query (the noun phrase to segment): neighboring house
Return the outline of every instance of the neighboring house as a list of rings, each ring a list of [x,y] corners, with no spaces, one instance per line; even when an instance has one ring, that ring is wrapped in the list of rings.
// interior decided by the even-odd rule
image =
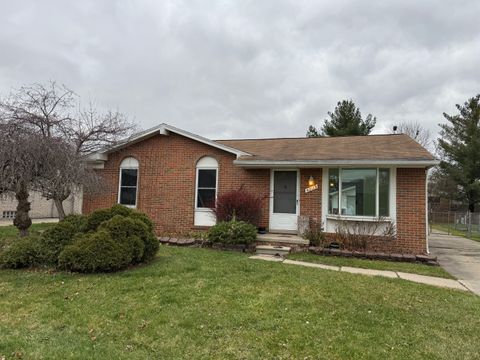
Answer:
[[[157,233],[172,232],[183,233],[196,229],[203,229],[215,223],[215,218],[210,208],[218,195],[244,186],[247,190],[266,198],[261,224],[273,232],[297,232],[299,215],[321,220],[327,234],[334,232],[339,221],[370,223],[380,219],[385,223],[392,222],[396,224],[397,235],[393,242],[369,244],[369,249],[417,254],[427,252],[426,171],[438,162],[430,153],[405,134],[339,137],[226,140],[213,141],[166,124],[161,125],[143,132],[116,146],[91,156],[90,163],[106,180],[109,191],[103,195],[84,194],[83,207],[84,213],[119,203],[136,208],[148,214],[154,221]]]
[[[53,200],[48,200],[39,193],[37,192],[31,192],[29,199],[31,203],[30,217],[33,219],[46,218],[58,218],[58,213]],[[16,214],[17,202],[14,197],[0,197],[0,220],[13,220]],[[64,209],[66,214],[81,213],[82,209],[82,195],[80,193],[75,196],[71,196],[64,201]]]

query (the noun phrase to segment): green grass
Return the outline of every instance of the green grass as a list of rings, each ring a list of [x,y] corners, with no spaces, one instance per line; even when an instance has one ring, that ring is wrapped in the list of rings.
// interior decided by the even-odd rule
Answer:
[[[0,239],[4,239],[13,238],[17,236],[18,236],[18,231],[16,227],[12,225],[7,225],[9,226],[0,226]],[[37,224],[32,224],[29,230],[32,233],[37,233],[43,231],[52,226],[56,224],[54,223],[35,223]]]
[[[433,266],[415,263],[399,262],[375,260],[369,260],[365,259],[318,255],[310,253],[293,253],[288,255],[288,259],[319,263],[327,265],[356,267],[369,269],[397,271],[409,273],[413,273],[422,275],[433,276],[452,279],[455,278],[439,266]]]
[[[6,246],[10,244],[13,241],[18,238],[18,232],[17,228],[12,225],[6,226],[0,226],[0,251]],[[37,234],[56,224],[54,223],[39,223],[37,224],[32,224],[29,230],[30,234]]]
[[[480,298],[470,293],[433,287],[396,279],[349,274],[248,259],[245,254],[196,248],[161,247],[158,256],[152,264],[113,274],[85,275],[40,271],[0,270],[0,358],[21,354],[23,359],[317,359],[475,359],[480,352],[479,331]]]
[[[480,235],[479,233],[471,232],[473,233],[469,236],[467,231],[463,230],[456,229],[452,226],[447,224],[433,224],[431,228],[442,231],[450,234],[456,236],[464,237],[472,240],[479,241],[480,241]]]

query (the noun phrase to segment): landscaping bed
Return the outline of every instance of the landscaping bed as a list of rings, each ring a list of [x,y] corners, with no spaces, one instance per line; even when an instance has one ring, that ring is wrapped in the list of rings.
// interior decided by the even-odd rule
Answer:
[[[361,251],[354,251],[342,249],[338,249],[322,247],[309,247],[308,250],[311,253],[319,255],[326,255],[348,257],[362,258],[374,260],[385,260],[418,263],[422,263],[427,265],[438,266],[437,258],[434,256],[421,254],[417,255],[408,254],[392,253],[377,252]]]

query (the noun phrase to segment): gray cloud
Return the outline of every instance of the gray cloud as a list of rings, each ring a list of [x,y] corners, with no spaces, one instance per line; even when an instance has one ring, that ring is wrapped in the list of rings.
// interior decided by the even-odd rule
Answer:
[[[2,2],[0,41],[0,93],[25,84],[53,79],[74,89],[86,100],[94,99],[100,106],[118,109],[134,119],[144,128],[164,122],[213,138],[283,136],[303,136],[309,124],[320,125],[339,99],[352,98],[365,114],[371,113],[379,119],[375,132],[384,132],[400,121],[419,121],[436,133],[443,112],[454,112],[454,105],[480,92],[480,76],[478,69],[480,54],[479,2],[474,0],[453,2],[421,1],[216,1],[34,1]]]

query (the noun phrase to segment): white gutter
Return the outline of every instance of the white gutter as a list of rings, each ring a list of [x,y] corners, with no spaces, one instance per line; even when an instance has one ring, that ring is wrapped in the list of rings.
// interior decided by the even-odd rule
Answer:
[[[361,166],[367,166],[371,165],[380,166],[413,167],[418,167],[423,168],[437,165],[441,162],[437,160],[247,160],[242,159],[233,161],[236,166],[248,168],[265,168],[274,167],[279,168],[286,167],[299,167],[308,168],[344,166],[344,167]]]

